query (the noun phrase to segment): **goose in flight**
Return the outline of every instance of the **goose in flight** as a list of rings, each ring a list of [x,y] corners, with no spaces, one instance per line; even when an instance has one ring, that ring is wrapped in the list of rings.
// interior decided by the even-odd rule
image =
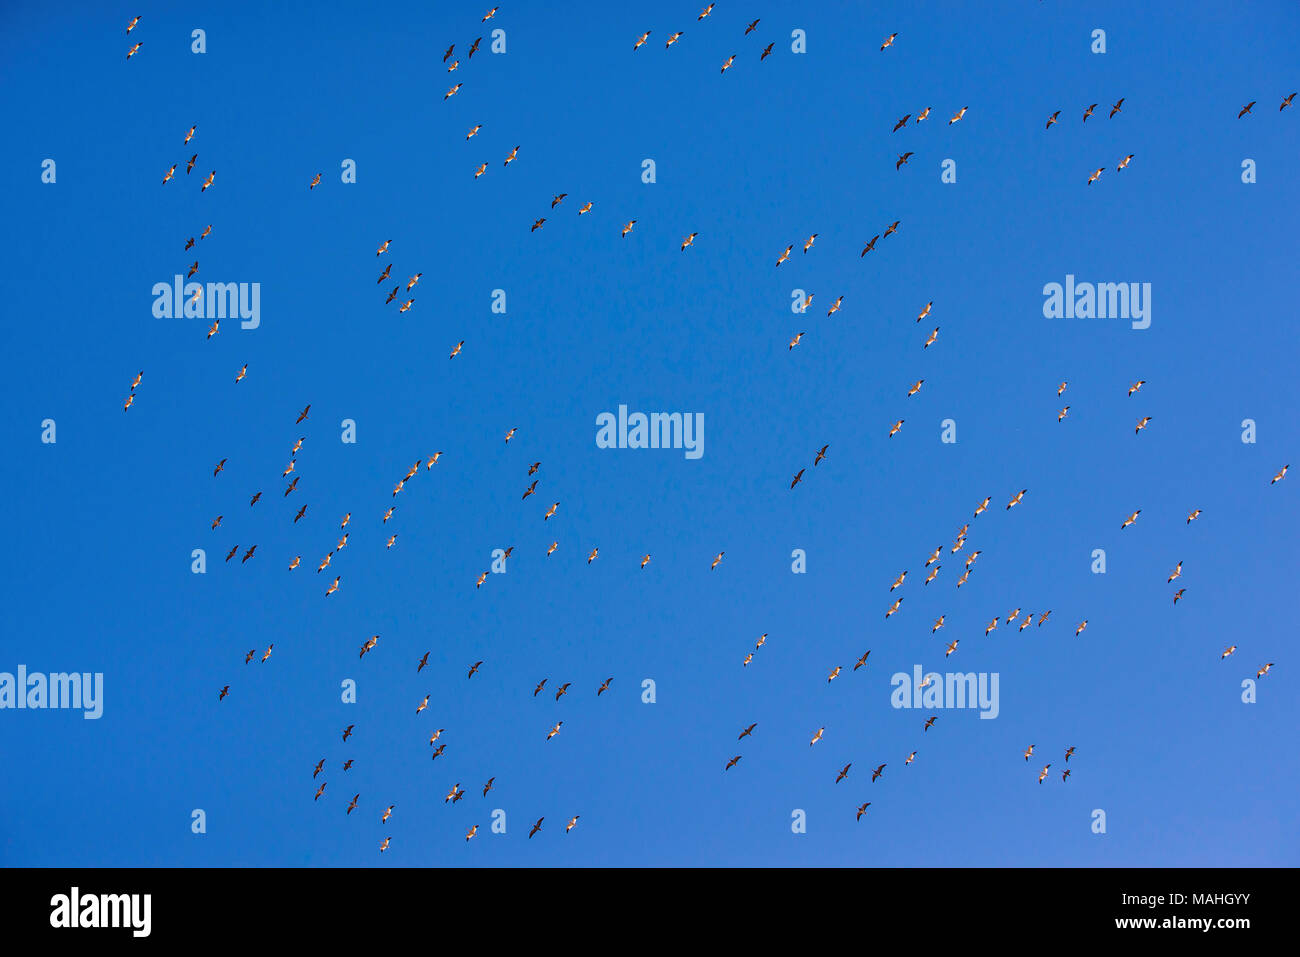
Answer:
[[[634,45],[634,51],[646,42],[652,31],[648,30],[638,38]]]
[[[750,725],[743,730],[738,737],[738,740],[741,740],[745,737],[751,735],[757,723],[755,722]]]
[[[1057,110],[1050,116],[1046,124],[1045,129],[1050,129],[1051,126],[1057,122],[1059,116],[1060,110]]]
[[[810,746],[815,745],[822,738],[824,731],[824,726],[817,731],[813,737],[810,742]]]
[[[1285,478],[1287,472],[1289,468],[1289,464],[1283,466],[1277,474],[1271,479],[1270,485],[1275,484]]]
[[[894,42],[899,33],[895,32],[886,37],[882,43],[880,50],[882,51],[891,46]]]
[[[544,817],[540,817],[532,827],[528,836],[530,840],[541,828]]]
[[[730,759],[724,768],[724,772],[731,769],[733,767],[741,760],[742,755],[737,755]]]
[[[851,767],[851,762],[845,765],[839,772],[835,781],[837,784],[846,777]]]
[[[1139,514],[1140,514],[1141,508],[1131,513],[1124,521],[1121,526],[1121,530],[1135,523]]]
[[[1238,120],[1251,112],[1253,107],[1257,101],[1249,101],[1240,111],[1237,116]]]
[[[1116,103],[1112,105],[1108,118],[1113,118],[1117,113],[1121,112],[1121,108],[1124,101],[1122,96]]]
[[[883,763],[873,770],[872,777],[873,784],[879,777],[883,775],[883,770],[887,765]]]

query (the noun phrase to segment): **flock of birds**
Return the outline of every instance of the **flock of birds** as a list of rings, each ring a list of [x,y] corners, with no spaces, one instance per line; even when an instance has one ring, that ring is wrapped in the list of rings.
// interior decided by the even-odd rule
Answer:
[[[964,563],[956,588],[965,585],[983,549],[967,549],[967,536],[974,522],[989,509],[993,496],[986,496],[957,530],[946,561]],[[396,498],[421,471],[430,471],[444,453],[439,450],[416,460],[394,485],[380,521],[386,527],[397,509]],[[983,630],[986,638],[998,628],[1044,626],[1052,614],[1051,609],[1035,614],[1018,607],[1003,615],[994,615]],[[384,299],[385,307],[401,298],[396,311],[406,313],[416,302],[412,294],[424,274],[418,270],[393,286]],[[328,569],[349,543],[351,511],[342,517],[337,540],[325,553],[316,570],[318,575]],[[936,581],[944,562],[944,544],[926,550],[924,587]],[[915,114],[905,114],[892,126],[895,133],[924,122],[932,114],[929,105]],[[875,250],[878,243],[898,231],[902,220],[895,220],[865,243],[860,258]],[[297,472],[297,458],[307,438],[301,435],[292,444],[282,480]],[[429,733],[432,761],[445,753],[444,727]],[[450,73],[463,68],[452,43],[441,58]],[[748,667],[769,637],[764,632],[742,659],[742,667]],[[457,781],[447,793],[443,803],[458,804],[467,793]],[[1023,488],[1009,496],[1004,511],[1019,507],[1029,491]],[[124,408],[131,409],[144,371],[135,374]],[[553,193],[547,213],[553,215],[569,196],[568,192]],[[376,649],[381,636],[372,635],[360,646],[360,659]],[[897,594],[885,612],[886,620],[900,611],[905,595]],[[888,587],[891,594],[904,587],[910,572],[904,569]],[[777,269],[789,261],[797,243],[790,243],[774,262]],[[819,233],[811,233],[801,244],[804,256],[814,249]],[[1143,510],[1137,507],[1121,522],[1121,530],[1135,524]],[[700,232],[687,232],[680,245],[681,253],[693,246]],[[826,459],[830,444],[818,448],[811,464],[816,468]],[[919,324],[930,316],[935,303],[927,301],[914,320]],[[381,287],[390,278],[394,263],[389,260],[376,280]],[[963,120],[969,108],[963,105],[948,118],[949,127]],[[327,598],[340,588],[342,575],[337,573],[323,593]],[[1167,579],[1168,585],[1183,577],[1183,561],[1179,560]],[[505,157],[502,167],[508,167],[519,157],[521,146],[516,144]],[[911,150],[897,154],[896,169],[900,170],[916,154]],[[665,50],[682,41],[685,31],[676,31],[667,36]],[[1121,96],[1109,109],[1108,119],[1120,115],[1126,99]],[[561,504],[556,500],[540,516],[545,523],[555,516]],[[558,719],[544,735],[547,741],[560,734],[564,721]],[[835,784],[847,779],[853,764],[850,760],[836,773]],[[882,761],[870,772],[873,784],[883,776],[888,763]],[[359,808],[362,795],[355,793],[346,805],[346,816]],[[827,318],[840,311],[846,297],[839,295],[828,308]],[[917,395],[926,379],[919,377],[907,388],[906,397]],[[867,650],[852,664],[854,673],[866,666],[871,651]],[[1136,421],[1135,434],[1147,429],[1153,418],[1145,414]],[[556,702],[569,693],[572,683],[565,681],[553,693]],[[744,755],[735,753],[723,766],[724,773],[738,766]],[[937,340],[939,329],[936,325],[924,340],[923,349],[929,349]],[[758,723],[751,722],[739,732],[738,742],[754,734]],[[473,40],[464,59],[467,65],[479,48],[482,36]],[[532,220],[530,232],[541,230],[549,220],[546,214]],[[523,488],[523,501],[537,493],[538,478]],[[622,224],[621,237],[628,237],[638,221],[633,217]],[[431,696],[426,694],[414,709],[417,718],[428,708]],[[805,466],[794,474],[789,486],[792,491],[804,480]],[[1139,378],[1127,387],[1131,398],[1148,383]],[[594,200],[588,199],[576,210],[579,217],[592,212]],[[483,176],[490,166],[486,160],[472,170],[475,181]],[[479,659],[467,668],[467,680],[472,679],[485,662]],[[384,805],[380,823],[388,823],[397,805]],[[325,772],[326,758],[319,759],[312,773],[313,781]],[[492,775],[480,789],[484,798],[494,789],[496,777]],[[259,545],[253,544],[242,553],[241,565],[252,559]],[[634,41],[634,52],[647,42],[653,31],[647,30]],[[297,473],[281,493],[285,499],[298,487]],[[961,639],[955,638],[946,645],[945,658],[956,653]],[[388,253],[393,240],[385,240],[376,248],[376,258]],[[444,95],[444,102],[461,92],[463,83],[458,81]],[[880,45],[881,52],[892,47],[900,34],[892,33]],[[733,67],[738,55],[733,52],[722,63],[723,74]],[[946,626],[943,613],[931,625],[931,636]],[[873,802],[855,804],[856,819],[860,820]],[[821,727],[811,736],[810,747],[821,742],[827,728]],[[213,466],[213,477],[221,475],[229,459],[224,457]],[[1128,154],[1116,163],[1116,170],[1126,169],[1136,154]],[[830,669],[826,682],[834,682],[842,673],[842,664]],[[1074,626],[1074,637],[1081,635],[1089,623],[1085,616]],[[465,136],[466,142],[477,136],[484,125],[476,122]],[[164,186],[173,179],[179,164],[174,162],[163,177]],[[709,3],[698,15],[699,22],[710,17],[716,4]],[[295,426],[309,419],[310,403],[296,416]],[[938,722],[938,715],[928,716],[921,731],[928,732]],[[1283,481],[1290,466],[1283,466],[1274,476],[1270,485]],[[890,438],[901,430],[905,420],[900,416],[889,429]],[[415,664],[415,673],[422,673],[428,662],[428,651]],[[528,833],[530,839],[541,830],[545,817],[539,817]],[[286,565],[290,571],[298,569],[304,556],[297,554]],[[1100,104],[1092,102],[1082,113],[1085,124]],[[609,677],[594,691],[600,698],[615,679]],[[542,678],[531,693],[536,698],[545,689],[549,678]],[[306,515],[309,505],[303,504],[292,518],[294,525]],[[324,797],[328,779],[316,786],[314,801]],[[224,558],[228,564],[239,552],[241,545],[233,544]],[[463,339],[453,345],[449,357],[454,360],[466,343]],[[480,572],[474,584],[477,590],[488,581],[489,572]],[[1201,508],[1187,512],[1187,525],[1201,518]],[[756,32],[761,20],[754,20],[745,27],[744,37]],[[198,130],[197,123],[185,134],[183,145],[188,146]],[[475,823],[466,830],[466,842],[475,837],[481,825]],[[216,170],[211,171],[201,185],[201,192],[212,186]],[[250,496],[249,507],[256,507],[263,494],[260,488]],[[798,332],[789,342],[790,352],[799,344],[806,332]],[[1063,422],[1071,409],[1068,403],[1057,412],[1057,422]],[[349,724],[340,735],[345,743],[352,737],[355,725]],[[759,62],[772,54],[774,40],[760,51]],[[541,461],[530,464],[525,479],[539,473]],[[588,566],[598,558],[599,547],[592,546],[587,556]],[[197,152],[185,162],[187,175],[196,167]],[[1058,123],[1060,109],[1047,118],[1046,130]],[[273,643],[260,654],[261,664],[272,658]],[[1270,661],[1258,669],[1255,677],[1262,678],[1274,665]],[[566,833],[575,827],[581,815],[573,814],[565,826]],[[224,515],[219,514],[210,522],[213,531],[222,527]],[[1256,101],[1249,102],[1238,114],[1239,119],[1251,113]],[[709,568],[717,569],[726,552],[718,551]],[[219,332],[219,320],[214,320],[206,337],[210,339]],[[1050,762],[1037,775],[1040,785],[1049,776]],[[1090,186],[1106,169],[1101,166],[1087,178]],[[255,648],[244,654],[245,666],[259,655]],[[1036,745],[1029,745],[1022,755],[1027,763],[1034,754]],[[912,765],[919,751],[913,749],[901,763]],[[1219,656],[1225,660],[1238,650],[1233,643]],[[312,191],[322,182],[318,172],[307,184]],[[1186,595],[1185,587],[1172,593],[1175,605]],[[354,758],[339,762],[343,773],[352,769]],[[249,370],[246,363],[233,378],[237,384]],[[379,846],[381,853],[389,848],[392,837],[385,836]],[[220,688],[218,701],[230,695],[229,683]],[[1293,92],[1282,100],[1279,112],[1292,104]],[[1057,388],[1058,399],[1065,394],[1069,383],[1062,381]],[[128,35],[137,27],[141,17],[132,18],[127,28]],[[397,541],[396,532],[387,536],[386,547],[391,549]],[[213,227],[209,223],[198,236],[199,241],[209,236]],[[126,55],[130,60],[142,47],[137,41]],[[799,312],[810,307],[814,295],[808,293]],[[558,537],[545,550],[549,557],[559,546]],[[638,560],[643,570],[652,558],[648,552]],[[1073,745],[1064,751],[1066,764],[1075,752]],[[189,268],[189,278],[199,271],[197,259]],[[481,20],[492,20],[499,8],[494,7]],[[194,249],[196,239],[190,236],[184,250]],[[923,690],[934,678],[929,675],[920,683]],[[1069,780],[1071,769],[1062,770],[1062,781]],[[504,433],[508,444],[518,430]],[[507,559],[514,551],[513,545],[502,552]]]

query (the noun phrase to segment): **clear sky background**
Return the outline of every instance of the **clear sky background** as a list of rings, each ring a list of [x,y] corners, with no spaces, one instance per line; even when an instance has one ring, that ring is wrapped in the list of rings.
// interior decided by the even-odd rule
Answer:
[[[1299,84],[1295,3],[734,3],[625,4],[509,2],[485,25],[487,3],[51,4],[0,4],[1,180],[6,516],[0,670],[104,672],[104,715],[0,710],[0,863],[11,865],[1296,865],[1295,602],[1298,476],[1268,484],[1297,455],[1294,306],[1300,107],[1277,107]],[[199,280],[261,283],[261,328],[153,317],[151,288],[199,259]],[[1000,715],[893,710],[889,676],[914,667],[1000,674]],[[1152,323],[1044,319],[1042,287],[1070,273],[1085,281],[1152,283]],[[618,408],[704,413],[705,453],[597,449],[595,416]],[[375,279],[390,260],[395,281],[424,272],[404,316]],[[980,558],[963,588],[949,545],[966,521]],[[1015,607],[1053,616],[1042,628],[982,630]],[[351,537],[326,574],[315,571],[349,511]],[[280,474],[299,435],[298,488],[286,499]],[[442,460],[390,495],[412,461],[438,451]],[[926,587],[924,558],[943,542],[943,571]],[[508,545],[508,573],[473,584]],[[896,219],[901,228],[862,258],[862,244]],[[1248,705],[1240,682],[1275,661]],[[894,121],[929,106],[931,119],[892,134]],[[791,314],[793,288],[816,294],[805,315]],[[428,734],[442,726],[446,752],[431,762]],[[207,574],[190,573],[193,548],[206,548]],[[490,833],[492,809],[507,811],[507,834]],[[190,53],[192,29],[206,29],[207,53]],[[1107,53],[1089,52],[1094,28],[1107,30]],[[57,444],[40,443],[44,418],[57,421]],[[339,182],[343,159],[357,161],[357,183]],[[537,496],[519,499],[540,459]]]

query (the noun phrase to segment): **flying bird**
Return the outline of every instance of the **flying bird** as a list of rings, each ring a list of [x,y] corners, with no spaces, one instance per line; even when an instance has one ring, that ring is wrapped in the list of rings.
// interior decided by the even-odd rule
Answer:
[[[1237,116],[1238,120],[1247,114],[1251,112],[1253,107],[1257,101],[1249,101],[1240,111]]]
[[[1124,99],[1122,96],[1116,103],[1112,105],[1108,118],[1113,118],[1113,116],[1120,112]]]
[[[1129,517],[1125,519],[1121,526],[1121,530],[1131,525],[1136,521],[1141,509],[1133,511]]]

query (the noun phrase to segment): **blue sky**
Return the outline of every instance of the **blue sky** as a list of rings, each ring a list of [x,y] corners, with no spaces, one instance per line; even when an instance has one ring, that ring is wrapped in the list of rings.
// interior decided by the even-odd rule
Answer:
[[[6,3],[0,12],[1,156],[8,525],[0,572],[8,600],[0,670],[104,672],[104,714],[0,710],[0,862],[9,865],[1053,865],[1296,865],[1297,707],[1292,689],[1295,478],[1268,484],[1297,451],[1294,393],[1298,107],[1277,109],[1296,86],[1294,4],[997,4],[720,4],[700,23],[699,4],[507,4],[485,25],[486,5],[227,4],[194,6]],[[198,281],[261,283],[260,327],[153,317],[151,289],[199,259]],[[891,708],[890,675],[914,667],[1000,674],[1000,715]],[[1152,324],[1044,318],[1042,286],[1070,274],[1082,281],[1151,283]],[[618,408],[704,414],[705,454],[597,448],[595,418]],[[375,277],[392,260],[394,282],[424,272],[402,316]],[[950,544],[964,523],[980,558],[963,588]],[[983,628],[1015,607],[1054,614],[1041,629]],[[314,571],[350,511],[350,540],[328,574]],[[530,693],[541,678],[574,684],[565,699]],[[925,557],[943,542],[941,576],[923,586]],[[412,461],[445,453],[392,497]],[[473,584],[506,545],[509,571]],[[896,219],[902,226],[863,258],[861,245]],[[1240,683],[1275,661],[1248,705]],[[890,132],[897,118],[929,106],[930,120]],[[300,435],[294,494],[280,476]],[[794,288],[815,294],[805,315],[790,312]],[[448,749],[433,762],[427,736],[441,726]],[[193,548],[206,549],[207,574],[191,573]],[[357,680],[358,703],[340,702],[343,680]],[[454,806],[442,799],[456,781],[471,792]],[[247,564],[222,558],[257,543]]]

